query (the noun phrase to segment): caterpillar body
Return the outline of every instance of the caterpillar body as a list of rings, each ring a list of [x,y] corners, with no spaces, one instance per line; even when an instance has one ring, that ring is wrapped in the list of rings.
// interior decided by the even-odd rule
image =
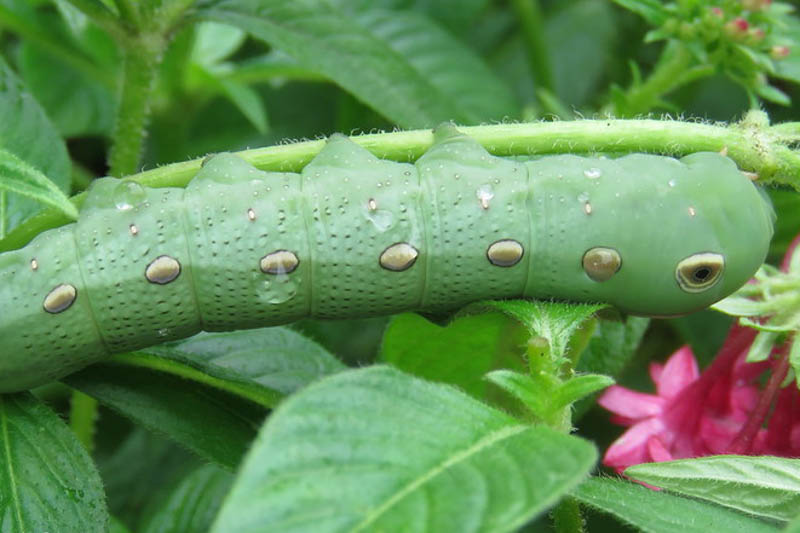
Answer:
[[[95,180],[77,223],[44,232],[22,249],[0,254],[0,392],[21,390],[55,379],[112,354],[189,336],[201,330],[230,330],[281,324],[305,317],[334,318],[372,316],[410,310],[440,312],[482,299],[531,298],[606,302],[635,315],[677,315],[701,309],[726,296],[748,280],[764,260],[772,233],[772,207],[730,159],[715,153],[698,153],[680,159],[641,154],[612,159],[560,155],[524,162],[492,156],[474,140],[449,127],[438,128],[433,146],[414,164],[381,160],[343,136],[331,137],[325,147],[299,174],[259,171],[232,153],[212,156],[185,189],[151,189],[110,178]]]

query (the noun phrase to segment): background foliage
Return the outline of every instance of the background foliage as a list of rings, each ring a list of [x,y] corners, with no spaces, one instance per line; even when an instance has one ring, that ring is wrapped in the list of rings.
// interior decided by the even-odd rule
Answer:
[[[602,450],[620,433],[593,404],[591,393],[611,383],[601,373],[640,390],[648,388],[646,365],[688,342],[703,363],[710,360],[725,338],[732,319],[711,310],[674,320],[598,320],[593,306],[543,306],[513,302],[470,307],[443,327],[416,315],[334,322],[304,321],[286,328],[206,335],[113,358],[30,393],[0,396],[0,531],[230,532],[235,531],[580,531],[618,531],[623,523],[649,531],[768,531],[781,527],[795,516],[800,475],[795,462],[772,462],[770,477],[741,481],[742,463],[691,466],[647,474],[674,492],[656,492],[619,480],[590,475]],[[691,1],[623,0],[197,0],[0,0],[0,236],[9,238],[48,225],[28,219],[46,203],[70,214],[76,208],[63,196],[82,192],[95,176],[121,176],[212,153],[347,133],[431,127],[446,120],[461,124],[646,115],[735,122],[751,109],[763,107],[773,123],[797,120],[800,103],[800,19],[786,3],[752,0]],[[776,185],[768,189],[779,217],[769,260],[777,262],[800,227],[800,203],[794,190]],[[747,498],[766,502],[763,508],[740,505]]]

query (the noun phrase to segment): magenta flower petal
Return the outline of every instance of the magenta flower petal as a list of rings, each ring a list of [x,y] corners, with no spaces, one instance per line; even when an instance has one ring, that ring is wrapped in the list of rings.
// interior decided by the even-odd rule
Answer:
[[[652,462],[656,462],[669,461],[673,459],[673,456],[658,436],[653,436],[647,441],[647,446],[650,458]]]
[[[657,418],[649,418],[644,421],[636,424],[629,429],[610,446],[605,455],[603,461],[606,465],[621,471],[632,465],[650,461],[648,442],[652,436],[664,430],[663,422]]]
[[[647,417],[659,415],[662,411],[664,403],[664,399],[654,395],[637,392],[617,385],[612,385],[604,391],[604,393],[597,399],[599,405],[621,417],[634,421]]]
[[[699,375],[698,367],[692,351],[688,346],[684,346],[677,351],[669,358],[660,374],[659,378],[656,382],[658,396],[667,399],[672,399],[678,394],[688,385],[697,379]]]

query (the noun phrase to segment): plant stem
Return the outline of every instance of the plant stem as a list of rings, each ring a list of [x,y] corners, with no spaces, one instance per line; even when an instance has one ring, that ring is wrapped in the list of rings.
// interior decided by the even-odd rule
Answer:
[[[149,113],[151,92],[155,81],[164,45],[160,36],[144,34],[124,41],[123,75],[119,108],[112,138],[112,146],[109,158],[110,174],[117,177],[122,177],[137,172],[146,133],[145,129]]]
[[[534,76],[537,87],[545,89],[551,94],[554,89],[554,81],[545,39],[544,27],[542,23],[541,11],[538,0],[512,0],[511,3],[521,27],[523,38],[526,44],[526,51],[530,68]]]
[[[552,515],[554,524],[554,528],[557,533],[582,533],[584,530],[583,523],[583,519],[578,502],[573,497],[565,497],[554,509]]]
[[[728,447],[726,453],[747,455],[752,453],[752,447],[759,429],[761,428],[781,388],[781,384],[784,380],[790,368],[788,342],[781,347],[779,358],[773,367],[770,376],[764,389],[759,396],[758,402],[748,418],[745,424]]]
[[[95,399],[75,389],[72,394],[70,413],[70,427],[86,450],[91,454],[94,447],[94,424],[97,418],[98,403]]]
[[[759,174],[759,182],[787,184],[800,190],[800,154],[783,145],[781,136],[772,134],[770,128],[736,124],[731,126],[660,120],[617,120],[607,119],[459,127],[460,131],[482,144],[490,153],[500,156],[539,155],[559,153],[610,153],[647,152],[678,156],[700,151],[719,151],[725,149],[741,168]],[[415,161],[433,144],[432,130],[414,130],[410,131],[362,135],[351,138],[381,158],[398,161]],[[300,170],[325,146],[323,139],[241,151],[239,155],[262,170],[295,172]],[[184,187],[200,169],[201,158],[163,166],[138,174],[134,180],[149,187]],[[0,244],[0,252],[22,247],[41,231],[71,222],[62,214],[50,209],[14,229]],[[72,198],[77,207],[81,205],[85,197],[83,193]]]
[[[713,73],[713,68],[691,69],[693,58],[688,49],[682,44],[676,41],[670,41],[664,49],[656,65],[646,80],[640,84],[634,84],[627,92],[622,100],[616,103],[614,110],[616,116],[629,117],[644,114],[659,106],[662,102],[662,96],[695,79]]]

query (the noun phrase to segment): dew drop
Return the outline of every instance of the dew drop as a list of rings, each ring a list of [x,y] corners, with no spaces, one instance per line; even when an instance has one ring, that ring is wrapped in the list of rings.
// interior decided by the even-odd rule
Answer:
[[[674,179],[670,179],[668,182],[668,186],[671,187],[675,187],[676,183],[676,180]]]
[[[602,172],[599,168],[593,167],[588,169],[587,169],[583,172],[585,176],[586,177],[590,179],[596,179],[602,176]]]
[[[394,217],[391,211],[380,209],[373,210],[368,210],[365,215],[368,220],[373,224],[378,231],[383,232],[391,228],[394,222]]]
[[[278,274],[272,278],[264,281],[263,286],[265,291],[263,298],[270,304],[280,304],[288,301],[294,297],[297,293],[297,289],[299,284],[299,278],[293,279],[287,274]]]
[[[485,210],[489,208],[489,203],[491,199],[495,196],[492,188],[490,184],[482,184],[476,191],[476,196],[480,202],[481,208]]]
[[[143,202],[147,196],[147,192],[143,186],[133,181],[122,181],[114,188],[113,195],[114,202],[117,209],[123,211],[130,210]]]

